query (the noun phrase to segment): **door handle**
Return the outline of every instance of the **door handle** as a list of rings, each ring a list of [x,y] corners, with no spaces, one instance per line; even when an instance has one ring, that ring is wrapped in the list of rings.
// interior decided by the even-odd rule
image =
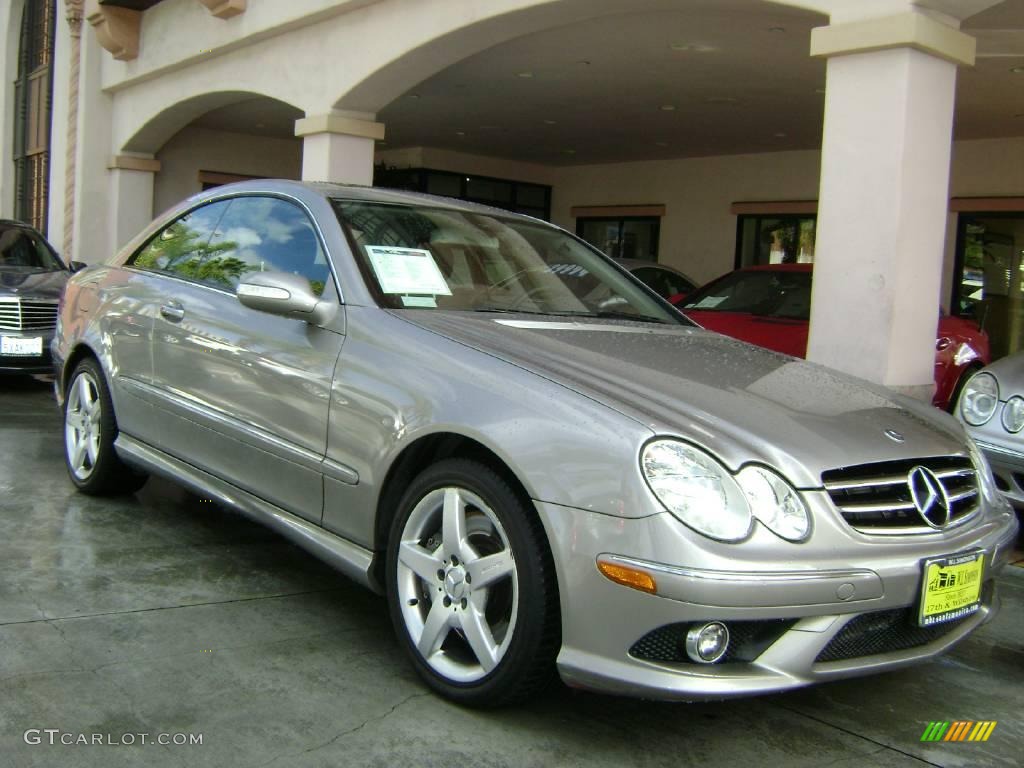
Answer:
[[[177,323],[182,321],[185,315],[184,307],[179,302],[171,302],[160,307],[160,314],[168,321]]]

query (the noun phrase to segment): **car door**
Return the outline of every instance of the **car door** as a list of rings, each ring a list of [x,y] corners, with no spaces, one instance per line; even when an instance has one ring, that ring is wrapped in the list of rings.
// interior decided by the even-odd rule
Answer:
[[[306,211],[288,199],[259,196],[233,197],[192,268],[189,280],[175,280],[153,328],[154,383],[162,393],[160,406],[167,418],[161,445],[167,453],[309,520],[320,522],[323,508],[322,460],[325,454],[331,380],[344,341],[342,316],[325,328],[247,308],[238,301],[233,291],[246,274],[262,271],[285,271],[305,276],[325,299],[338,301],[337,290],[319,237]]]
[[[198,207],[178,217],[162,228],[125,261],[124,268],[113,272],[103,280],[103,299],[108,308],[103,314],[103,334],[109,341],[112,377],[111,381],[120,428],[128,434],[158,448],[164,448],[163,439],[169,426],[167,410],[157,407],[166,397],[154,385],[152,348],[154,325],[169,294],[184,280],[190,280],[206,245],[229,203],[222,201]]]

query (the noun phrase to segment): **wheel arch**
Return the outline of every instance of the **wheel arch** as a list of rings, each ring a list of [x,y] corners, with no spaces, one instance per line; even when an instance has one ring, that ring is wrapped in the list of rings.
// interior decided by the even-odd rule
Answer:
[[[66,396],[67,388],[70,378],[75,369],[84,359],[91,358],[97,361],[102,366],[100,362],[99,357],[91,347],[86,342],[79,342],[71,351],[65,360],[62,369],[59,373],[59,380],[62,397]]]
[[[505,459],[479,440],[459,433],[446,431],[433,433],[419,437],[403,449],[391,464],[385,476],[376,504],[374,526],[374,549],[379,552],[386,549],[390,528],[403,493],[411,481],[426,468],[442,460],[450,458],[462,458],[474,460],[494,471],[506,481],[517,495],[533,509],[531,495],[517,474]],[[383,577],[382,567],[384,558],[377,558],[378,576]]]

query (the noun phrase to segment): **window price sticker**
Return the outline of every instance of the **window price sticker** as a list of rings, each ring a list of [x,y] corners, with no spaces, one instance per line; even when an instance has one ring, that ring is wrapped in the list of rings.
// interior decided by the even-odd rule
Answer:
[[[406,294],[451,295],[451,290],[430,252],[423,249],[404,248],[384,246],[365,246],[371,264],[383,292],[389,294]]]

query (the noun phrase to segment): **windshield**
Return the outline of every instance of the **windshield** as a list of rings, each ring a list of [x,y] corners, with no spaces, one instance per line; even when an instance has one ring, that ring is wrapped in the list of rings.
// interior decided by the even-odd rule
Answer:
[[[0,225],[0,270],[8,271],[27,272],[64,270],[64,266],[53,253],[40,235],[30,230],[18,227]]]
[[[664,305],[604,257],[567,234],[539,223],[430,207],[415,207],[356,201],[332,200],[336,213],[350,237],[368,281],[382,305],[390,308],[451,310],[610,318],[673,324],[686,323],[685,319]]]
[[[810,312],[812,274],[808,271],[753,270],[733,272],[701,288],[679,307],[684,311],[689,310],[747,313],[767,317],[808,320]]]

